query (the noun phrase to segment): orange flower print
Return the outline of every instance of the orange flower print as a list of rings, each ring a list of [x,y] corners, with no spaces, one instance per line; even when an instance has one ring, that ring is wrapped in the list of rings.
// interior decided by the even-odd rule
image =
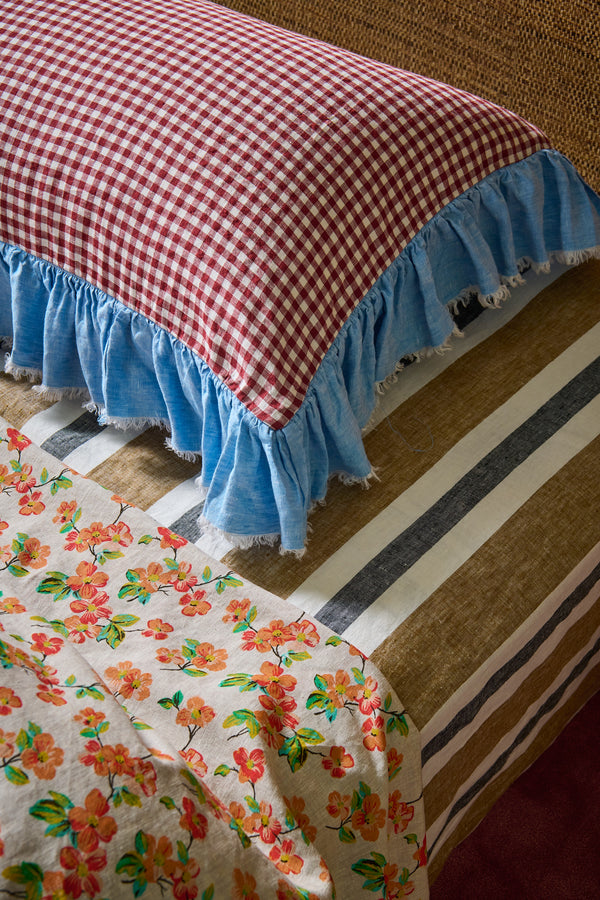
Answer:
[[[89,547],[88,541],[85,538],[80,532],[73,530],[66,535],[64,549],[68,551],[72,551],[74,550],[79,553],[85,552]]]
[[[94,597],[97,593],[99,588],[104,587],[107,583],[109,579],[107,574],[98,570],[97,566],[90,562],[83,561],[77,566],[76,575],[68,577],[66,583],[74,593],[78,593],[80,597],[88,599]]]
[[[388,769],[388,779],[391,781],[398,773],[401,770],[403,761],[403,754],[399,753],[395,748],[391,748],[387,753]]]
[[[285,696],[285,692],[290,692],[295,689],[297,682],[296,678],[286,673],[283,668],[268,661],[262,664],[260,672],[252,678],[257,684],[265,689],[272,697],[281,698]]]
[[[34,569],[43,568],[46,564],[51,551],[49,545],[41,545],[40,541],[36,538],[29,538],[24,541],[23,549],[18,555],[20,564],[24,567],[30,567]]]
[[[254,650],[259,652],[266,653],[271,650],[271,646],[268,633],[265,629],[261,629],[257,632],[251,629],[249,629],[242,634],[242,649],[245,650],[250,651]]]
[[[35,491],[20,498],[19,502],[20,508],[18,513],[25,516],[34,515],[39,515],[44,511],[45,507],[44,503],[41,500],[42,495],[40,491]]]
[[[353,757],[345,751],[344,746],[332,746],[329,756],[322,759],[322,765],[334,778],[341,778],[346,775],[346,771],[355,765]]]
[[[104,712],[94,710],[92,707],[86,707],[79,712],[80,713],[74,715],[74,720],[82,724],[88,728],[94,728],[107,718],[106,717]]]
[[[212,607],[210,603],[204,599],[206,595],[206,591],[202,590],[198,590],[190,593],[186,593],[180,598],[179,603],[182,608],[181,613],[189,617],[196,615],[205,615]]]
[[[337,790],[329,794],[327,807],[327,811],[330,816],[334,818],[339,818],[346,819],[350,812],[351,798],[349,795],[341,795]]]
[[[10,715],[14,709],[21,708],[22,706],[22,700],[15,694],[14,690],[6,686],[0,685],[0,715]]]
[[[176,717],[176,723],[186,727],[204,727],[212,721],[215,717],[215,711],[209,706],[205,704],[202,698],[196,696],[188,699],[185,709],[180,709]]]
[[[179,824],[182,829],[189,832],[194,839],[204,840],[208,832],[208,821],[204,815],[197,809],[192,801],[188,798],[184,796],[182,803],[184,812],[179,821]]]
[[[27,437],[12,427],[8,427],[6,432],[9,439],[8,446],[9,451],[15,450],[22,451],[31,445],[31,440]]]
[[[276,731],[281,731],[285,726],[293,729],[298,725],[299,721],[292,713],[297,707],[297,703],[293,698],[284,696],[278,698],[268,695],[259,697],[259,701],[267,713],[269,722]]]
[[[108,770],[110,774],[115,774],[121,776],[134,776],[137,762],[137,758],[131,757],[128,748],[119,743],[113,746],[107,744],[104,748],[104,752]]]
[[[79,644],[84,643],[86,639],[95,639],[102,629],[100,625],[84,622],[77,614],[64,619],[64,624],[68,631],[67,637],[71,642]]]
[[[26,612],[26,607],[15,598],[13,597],[0,597],[0,613],[15,614]]]
[[[197,576],[191,574],[192,564],[184,562],[179,562],[177,570],[173,573],[172,572],[171,582],[176,591],[183,593],[190,591],[194,588],[198,581]]]
[[[0,728],[0,759],[8,759],[14,755],[16,751],[16,733],[4,731],[4,730]]]
[[[316,827],[311,825],[309,818],[305,811],[305,800],[300,797],[294,796],[290,799],[284,796],[284,800],[288,812],[293,818],[300,829],[304,838],[311,843],[316,840],[317,832]]]
[[[343,670],[337,670],[335,677],[329,674],[322,676],[327,684],[327,695],[334,707],[338,708],[342,708],[346,701],[354,701],[359,691],[359,685],[352,684],[349,673]]]
[[[123,522],[118,522],[113,524],[108,525],[105,531],[105,542],[114,544],[120,547],[127,547],[133,542],[133,536],[128,525]]]
[[[144,858],[144,872],[146,880],[151,883],[156,883],[162,876],[171,877],[178,867],[178,863],[172,858],[173,848],[170,840],[165,836],[161,836],[158,840],[151,834],[146,834],[145,836],[148,846]]]
[[[77,508],[77,501],[73,500],[74,501],[64,501],[59,504],[56,515],[52,518],[54,523],[65,524],[68,522],[72,521],[75,512]]]
[[[156,640],[165,640],[168,636],[174,630],[173,626],[168,623],[164,622],[159,618],[152,619],[147,622],[147,628],[141,633],[146,637],[152,637]]]
[[[161,587],[171,582],[172,574],[164,569],[159,563],[150,563],[147,568],[138,568],[131,570],[139,576],[139,585],[141,589],[149,593],[154,593]]]
[[[235,624],[244,621],[251,607],[250,599],[246,599],[240,600],[236,599],[231,601],[226,608],[226,613],[222,618],[222,622]]]
[[[271,844],[275,842],[282,829],[282,823],[274,817],[272,811],[272,806],[265,802],[261,801],[259,805],[259,812],[251,814],[245,821],[245,828],[252,833],[258,833],[261,839],[264,843]]]
[[[188,766],[198,777],[202,778],[208,773],[208,768],[201,753],[194,749],[188,748],[187,750],[179,751],[180,757],[185,761]]]
[[[258,749],[253,749],[250,753],[243,747],[233,752],[233,758],[235,762],[239,767],[238,778],[241,783],[251,782],[253,785],[263,776],[265,768],[265,756],[262,750]]]
[[[108,540],[108,535],[105,528],[101,522],[94,522],[87,528],[82,528],[80,532],[80,539],[85,542],[88,546],[93,547]]]
[[[20,470],[17,471],[14,483],[16,487],[17,492],[25,494],[32,490],[36,484],[36,478],[33,472],[31,465],[23,465]]]
[[[43,655],[51,655],[59,653],[65,641],[58,637],[51,637],[43,633],[33,633],[31,646],[32,652],[39,653]]]
[[[113,817],[106,814],[110,811],[109,805],[99,789],[95,788],[87,795],[83,807],[73,807],[68,812],[68,818],[72,831],[77,835],[77,848],[84,853],[90,853],[98,848],[100,841],[108,844],[117,831],[117,825]]]
[[[159,662],[166,663],[172,663],[176,665],[183,666],[185,663],[185,659],[179,649],[170,649],[165,647],[161,647],[156,652],[156,658]]]
[[[115,694],[127,699],[144,700],[150,695],[150,689],[153,679],[151,673],[142,673],[140,669],[134,667],[130,661],[124,661],[116,666],[105,669],[105,677],[109,685]]]
[[[45,871],[42,884],[42,900],[62,900],[66,895],[64,884],[65,873],[57,871]]]
[[[352,827],[360,831],[361,837],[367,841],[376,841],[379,835],[379,831],[386,825],[386,812],[381,807],[380,797],[376,794],[369,794],[363,799],[362,806],[353,813],[352,818]]]
[[[68,873],[64,880],[64,888],[68,896],[76,900],[84,894],[88,897],[95,898],[102,890],[102,880],[95,874],[105,868],[107,861],[105,850],[96,850],[89,855],[72,846],[67,846],[62,849],[60,855],[60,863],[64,870]]]
[[[285,875],[292,874],[296,875],[299,874],[304,864],[302,858],[294,853],[294,845],[292,841],[288,839],[283,841],[281,845],[274,846],[269,853],[269,857],[280,871]]]
[[[21,761],[23,768],[32,770],[34,775],[41,780],[51,780],[55,777],[56,769],[62,765],[64,758],[64,752],[60,747],[56,746],[52,735],[44,732],[34,735],[31,747],[27,747],[21,754]]]
[[[164,549],[167,548],[178,549],[184,546],[188,543],[187,540],[166,528],[161,526],[157,530],[161,536],[160,547]]]
[[[402,801],[400,791],[396,790],[389,796],[388,807],[388,817],[390,821],[390,827],[396,835],[406,830],[414,815],[414,807]]]
[[[385,727],[383,717],[379,716],[377,717],[368,719],[363,723],[362,730],[365,735],[363,740],[363,744],[368,750],[373,751],[377,750],[381,751],[385,750],[386,744]]]
[[[226,668],[226,661],[228,657],[228,652],[224,649],[215,649],[213,645],[209,643],[201,643],[195,647],[195,655],[193,662],[195,667],[212,671],[219,671]]]
[[[290,636],[288,640],[293,640],[302,645],[303,648],[310,647],[315,647],[320,641],[320,637],[314,624],[306,619],[301,622],[294,622],[290,624],[289,629]]]
[[[237,868],[233,870],[233,877],[234,883],[232,889],[232,900],[260,900],[258,893],[256,892],[257,884],[253,875],[248,872],[243,872]]]
[[[157,791],[157,774],[155,768],[149,760],[140,759],[136,757],[134,760],[133,773],[127,776],[127,786],[130,791],[138,795],[152,796]]]
[[[283,620],[272,620],[267,628],[261,629],[264,633],[267,640],[268,640],[272,647],[278,646],[292,639],[292,633],[289,627],[284,624]]]
[[[56,706],[66,705],[67,701],[65,698],[65,693],[61,688],[50,686],[46,686],[42,684],[39,691],[36,692],[36,696],[44,702],[52,704]]]

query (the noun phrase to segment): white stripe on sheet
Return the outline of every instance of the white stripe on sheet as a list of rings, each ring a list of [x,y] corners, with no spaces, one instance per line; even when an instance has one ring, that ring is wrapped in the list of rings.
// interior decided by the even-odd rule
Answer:
[[[50,407],[35,414],[24,423],[22,429],[32,441],[39,445],[62,429],[69,425],[81,416],[83,411],[82,401],[64,399],[55,403]]]
[[[422,515],[482,459],[597,357],[600,344],[600,322],[568,348],[476,427],[466,435],[418,480],[350,539],[302,584],[288,599],[312,616],[394,538]],[[496,501],[504,496],[505,516],[510,515],[525,499],[523,492],[529,490],[530,470],[541,464],[547,478],[595,436],[600,428],[600,413],[583,409],[549,441],[531,455],[537,460],[533,466],[526,461],[494,491]],[[390,633],[388,624],[384,629],[377,617],[385,609],[379,602],[377,613],[373,606],[343,635],[351,640],[350,631],[359,637],[361,649],[368,654],[379,644],[381,633]],[[428,587],[419,586],[419,599],[397,582],[392,586],[395,624],[400,624],[437,585],[437,576],[432,572]],[[460,522],[444,539],[452,547],[461,527]],[[375,612],[373,629],[367,628],[370,611]],[[491,509],[498,525],[504,520]],[[563,445],[558,459],[556,445]],[[477,507],[468,515],[478,517]],[[533,471],[536,481],[543,474]],[[477,506],[489,505],[486,498]],[[469,555],[477,548],[472,543]]]

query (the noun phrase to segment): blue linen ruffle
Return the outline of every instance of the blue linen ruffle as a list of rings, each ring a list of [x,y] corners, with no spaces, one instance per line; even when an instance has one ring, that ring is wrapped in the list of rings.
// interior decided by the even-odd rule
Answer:
[[[202,360],[164,330],[83,280],[14,246],[0,244],[0,335],[13,336],[8,371],[40,374],[42,385],[52,393],[82,391],[101,412],[101,420],[127,425],[143,421],[164,422],[171,431],[170,444],[177,453],[202,455],[200,482],[205,492],[204,516],[213,526],[243,542],[280,535],[283,549],[301,550],[305,543],[308,511],[314,502],[325,497],[329,477],[336,472],[354,480],[368,479],[372,470],[360,435],[376,404],[374,386],[392,373],[401,357],[443,345],[455,328],[448,306],[467,290],[476,290],[484,299],[500,296],[503,286],[517,278],[524,262],[543,268],[554,258],[575,264],[587,255],[600,255],[600,198],[586,185],[569,161],[557,151],[543,150],[524,160],[494,172],[441,210],[412,240],[361,301],[341,329],[315,375],[300,409],[283,429],[274,430],[250,413]]]

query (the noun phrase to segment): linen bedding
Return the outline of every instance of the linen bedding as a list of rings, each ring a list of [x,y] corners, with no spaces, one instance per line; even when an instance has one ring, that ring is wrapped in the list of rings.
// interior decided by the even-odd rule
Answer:
[[[103,422],[130,425],[159,422],[168,427],[173,451],[203,457],[199,479],[205,521],[242,545],[279,539],[284,550],[304,549],[308,511],[324,497],[332,474],[365,484],[374,474],[360,435],[375,406],[374,385],[392,376],[400,358],[443,345],[456,328],[448,306],[474,292],[485,303],[499,303],[527,265],[545,269],[553,259],[577,263],[600,246],[600,200],[536,127],[492,103],[436,82],[277,28],[206,2],[64,2],[5,5],[1,42],[2,83],[0,331],[13,342],[7,371],[39,379],[48,397],[86,395]]]

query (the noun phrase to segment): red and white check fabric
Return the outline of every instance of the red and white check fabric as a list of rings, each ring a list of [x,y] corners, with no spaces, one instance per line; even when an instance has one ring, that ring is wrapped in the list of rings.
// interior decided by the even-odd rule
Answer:
[[[435,212],[486,175],[548,146],[545,136],[517,116],[455,89],[257,21],[202,0],[4,0],[0,30],[2,89],[0,101],[0,238],[77,275],[170,332],[200,357],[258,418],[277,429],[286,424],[301,404],[311,379],[343,323],[384,270]]]

